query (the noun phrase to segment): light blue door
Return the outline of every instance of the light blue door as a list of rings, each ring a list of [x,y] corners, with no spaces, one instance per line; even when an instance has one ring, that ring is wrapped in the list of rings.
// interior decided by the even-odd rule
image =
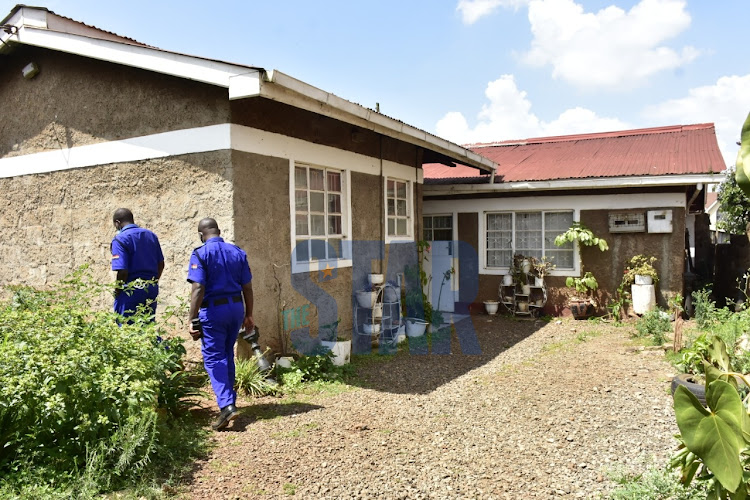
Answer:
[[[455,246],[453,240],[453,215],[425,215],[424,220],[424,239],[431,242],[431,248],[427,256],[429,260],[424,267],[425,271],[432,276],[430,288],[427,292],[428,298],[435,309],[444,312],[454,312],[454,289],[455,275],[450,272],[454,268],[455,256]]]

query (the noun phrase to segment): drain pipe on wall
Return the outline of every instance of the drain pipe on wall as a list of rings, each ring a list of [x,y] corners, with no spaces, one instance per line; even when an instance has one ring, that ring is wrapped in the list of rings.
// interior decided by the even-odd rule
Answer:
[[[690,207],[699,194],[703,189],[703,183],[699,183],[695,185],[697,186],[695,191],[688,202],[686,208],[687,212],[689,212],[690,208]]]
[[[379,133],[379,153],[380,183],[380,201],[381,209],[379,218],[380,222],[381,237],[383,242],[383,246],[380,249],[379,274],[384,274],[385,246],[386,239],[385,232],[385,220],[387,216],[386,214],[385,197],[385,187],[386,181],[383,174],[383,135]]]

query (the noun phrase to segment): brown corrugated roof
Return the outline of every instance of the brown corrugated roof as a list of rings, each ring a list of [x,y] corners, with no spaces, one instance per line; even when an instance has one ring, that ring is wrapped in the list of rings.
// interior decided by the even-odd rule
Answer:
[[[473,144],[465,147],[497,163],[496,182],[518,182],[656,175],[654,176],[720,173],[726,166],[717,143],[714,124],[707,124],[683,125],[610,132],[539,138],[483,144]],[[438,179],[482,177],[476,169],[460,166],[452,167],[436,164],[425,165],[424,174],[425,179]]]

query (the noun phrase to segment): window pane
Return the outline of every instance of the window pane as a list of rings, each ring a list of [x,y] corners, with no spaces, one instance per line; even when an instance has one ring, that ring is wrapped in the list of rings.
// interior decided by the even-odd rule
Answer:
[[[397,197],[402,199],[406,199],[406,183],[401,182],[397,182],[396,184],[397,192],[396,190],[396,195]]]
[[[311,252],[312,260],[326,260],[326,240],[310,240],[311,246]]]
[[[394,181],[388,179],[387,184],[387,197],[392,198],[394,197]]]
[[[295,190],[295,206],[297,211],[308,211],[307,198],[307,191]]]
[[[322,191],[324,190],[324,170],[314,169],[310,168],[310,189]]]
[[[331,238],[328,240],[329,246],[329,259],[340,258],[342,257],[342,240],[338,238]]]
[[[395,215],[395,201],[392,199],[388,199],[387,202],[387,214],[390,215]]]
[[[309,246],[308,248],[309,242],[306,240],[297,240],[296,250],[296,262],[305,262],[309,261]]]
[[[552,262],[556,265],[558,269],[573,269],[574,265],[573,258],[574,254],[572,249],[568,251],[564,250],[547,250],[546,253],[547,258],[552,260]]]
[[[400,236],[404,236],[407,235],[407,220],[405,219],[397,219],[396,222],[396,234]]]
[[[452,234],[452,230],[448,229],[434,229],[434,241],[450,241],[453,239]]]
[[[389,217],[387,223],[388,228],[387,229],[387,234],[392,236],[395,235],[395,219]]]
[[[308,217],[305,213],[304,215],[296,214],[296,227],[295,231],[297,236],[304,236],[308,235]]]
[[[328,212],[334,214],[341,214],[341,194],[328,194]]]
[[[402,200],[400,199],[396,201],[397,215],[402,216],[406,216],[407,214],[406,210],[407,206],[406,204],[406,200]]]
[[[424,228],[423,235],[423,239],[427,241],[433,241],[432,230],[428,228]]]
[[[516,213],[516,230],[542,230],[542,214],[539,212],[535,213]]]
[[[507,213],[502,214],[487,214],[487,225],[489,230],[505,230],[510,231],[512,228],[512,221],[511,214]]]
[[[429,216],[425,216],[427,217],[423,217],[423,224],[424,228],[432,228],[432,225],[433,217]]]
[[[307,188],[307,169],[300,167],[295,167],[295,187],[300,188]]]
[[[341,192],[341,174],[338,172],[327,172],[327,184],[328,182],[327,190],[335,192]]]
[[[448,229],[452,228],[452,216],[435,216],[434,219],[434,227],[437,228]]]
[[[328,234],[333,235],[338,235],[342,234],[341,221],[341,216],[328,216],[329,225],[328,230]]]
[[[558,234],[564,232],[572,225],[573,219],[573,212],[559,212],[555,213],[545,213],[545,229],[549,231],[559,231]]]
[[[311,235],[318,236],[325,235],[325,215],[311,215],[310,217]]]
[[[324,212],[325,208],[324,197],[325,197],[324,193],[320,192],[310,192],[310,211],[315,212]]]

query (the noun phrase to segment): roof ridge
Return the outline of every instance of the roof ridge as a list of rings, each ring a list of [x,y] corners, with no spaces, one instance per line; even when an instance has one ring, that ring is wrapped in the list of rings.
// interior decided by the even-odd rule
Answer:
[[[649,135],[663,133],[670,133],[691,130],[712,129],[715,127],[714,123],[702,123],[698,124],[675,125],[613,131],[566,135],[541,137],[516,140],[498,141],[486,143],[479,143],[465,144],[462,146],[469,149],[489,147],[510,146],[517,146],[555,142],[561,142],[631,136],[638,135]]]

